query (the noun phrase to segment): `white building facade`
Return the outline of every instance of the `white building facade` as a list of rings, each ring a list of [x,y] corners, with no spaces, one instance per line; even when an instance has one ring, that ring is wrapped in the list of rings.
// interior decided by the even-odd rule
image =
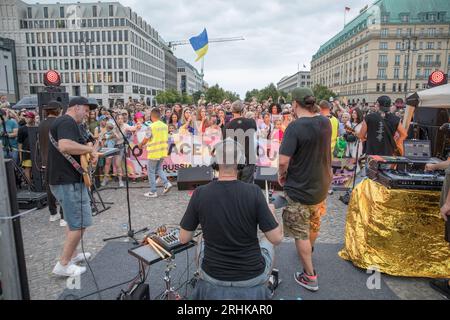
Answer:
[[[185,93],[189,95],[199,91],[203,91],[203,78],[196,68],[192,66],[192,65],[181,59],[177,59],[177,79],[178,91],[181,93]]]
[[[68,4],[30,4],[17,0],[1,0],[0,5],[0,36],[15,39],[16,47],[19,90],[21,97],[38,93],[42,88],[45,71],[52,69],[61,73],[62,85],[70,95],[80,95],[94,97],[104,106],[111,106],[117,102],[125,102],[130,97],[136,100],[143,100],[148,104],[155,104],[154,98],[160,90],[164,90],[165,74],[164,52],[158,42],[159,36],[156,30],[129,8],[115,2],[80,3]]]
[[[311,87],[311,81],[310,72],[308,71],[300,71],[296,73],[296,74],[282,78],[277,84],[277,89],[284,92],[289,93],[294,89],[298,87]]]

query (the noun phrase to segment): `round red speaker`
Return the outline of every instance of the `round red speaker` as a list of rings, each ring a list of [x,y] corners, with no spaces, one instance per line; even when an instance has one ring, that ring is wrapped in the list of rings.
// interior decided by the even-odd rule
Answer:
[[[434,85],[441,85],[445,80],[445,74],[441,71],[434,71],[430,76],[430,82]]]

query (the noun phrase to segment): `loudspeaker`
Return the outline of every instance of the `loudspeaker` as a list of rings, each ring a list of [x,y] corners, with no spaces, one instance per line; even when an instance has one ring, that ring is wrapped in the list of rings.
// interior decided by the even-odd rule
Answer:
[[[432,156],[435,157],[441,158],[446,156],[445,151],[445,132],[438,130],[442,125],[449,122],[450,117],[449,116],[448,109],[436,108],[422,108],[418,107],[414,115],[414,121],[419,128],[419,129],[415,131],[420,133],[418,139],[431,141],[431,148]],[[410,131],[410,136],[413,131]]]
[[[44,116],[43,118],[44,112],[44,107],[47,106],[50,101],[57,101],[63,104],[63,114],[65,113],[68,107],[69,101],[69,94],[65,92],[62,92],[57,91],[53,92],[39,92],[38,95],[38,99],[39,115],[41,120],[44,120]]]
[[[195,190],[196,187],[207,184],[213,180],[214,174],[212,167],[201,166],[203,167],[199,167],[183,168],[178,171],[177,184],[179,190]]]
[[[265,181],[269,182],[268,183],[268,188],[271,190],[283,191],[283,187],[280,186],[278,182],[278,170],[277,168],[269,167],[257,167],[256,169],[255,176],[255,180],[254,178],[255,183],[263,189],[265,190]]]

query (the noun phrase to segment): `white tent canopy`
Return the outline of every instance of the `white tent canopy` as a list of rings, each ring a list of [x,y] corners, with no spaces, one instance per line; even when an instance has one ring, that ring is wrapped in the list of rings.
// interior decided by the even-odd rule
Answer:
[[[407,98],[407,106],[404,120],[403,124],[406,129],[409,128],[410,123],[416,106],[419,108],[445,108],[450,109],[450,84],[446,84],[422,91],[420,91]]]

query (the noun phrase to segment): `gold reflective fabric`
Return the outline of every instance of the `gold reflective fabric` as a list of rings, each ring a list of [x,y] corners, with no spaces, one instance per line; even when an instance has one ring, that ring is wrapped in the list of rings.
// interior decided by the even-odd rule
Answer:
[[[395,276],[441,278],[450,278],[450,245],[444,239],[444,221],[440,216],[439,200],[440,196],[439,191],[389,189],[380,184],[367,178],[354,189],[348,209],[347,215],[345,237],[345,245],[339,256],[344,259],[363,269],[376,266],[380,272]]]
[[[153,160],[158,160],[167,157],[168,153],[168,126],[164,123],[160,121],[155,122],[150,125],[151,132],[151,137],[147,144],[147,151],[148,159]]]

